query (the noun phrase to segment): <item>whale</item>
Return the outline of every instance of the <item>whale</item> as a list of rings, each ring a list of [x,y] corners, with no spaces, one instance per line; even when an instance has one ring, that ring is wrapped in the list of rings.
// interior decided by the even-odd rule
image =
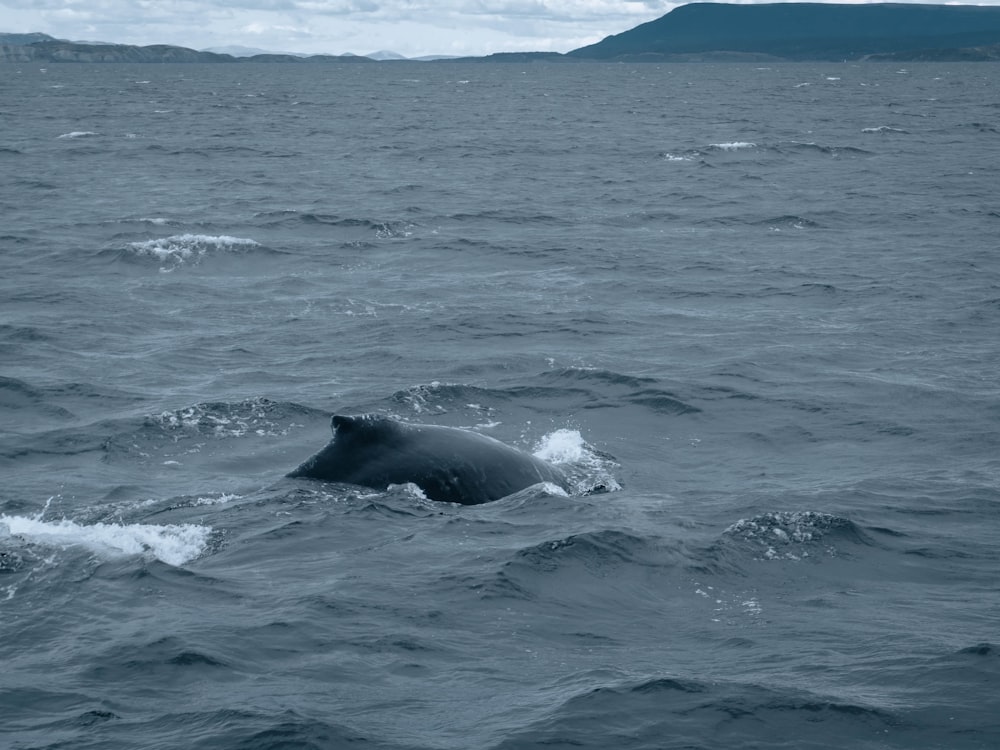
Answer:
[[[559,468],[523,451],[488,436],[465,429],[435,425],[407,423],[376,414],[353,416],[335,415],[330,422],[334,437],[327,445],[286,476],[293,478],[302,478],[357,485],[385,491],[389,486],[411,483],[419,488],[429,500],[475,505],[497,500],[536,484],[549,482],[568,492],[570,485],[566,476]]]

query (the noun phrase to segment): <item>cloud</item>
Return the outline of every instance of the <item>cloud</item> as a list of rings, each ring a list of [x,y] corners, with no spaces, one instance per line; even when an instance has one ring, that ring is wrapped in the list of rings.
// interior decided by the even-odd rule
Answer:
[[[360,53],[387,47],[409,55],[433,53],[472,54],[531,49],[566,51],[664,14],[674,4],[658,0],[441,0],[195,0],[0,0],[0,17],[9,31],[43,31],[58,37],[138,44],[169,43],[197,48],[238,44],[309,53],[354,51]]]
[[[377,12],[381,8],[378,3],[367,0],[297,0],[290,3],[295,11],[325,15],[341,15],[368,14]]]

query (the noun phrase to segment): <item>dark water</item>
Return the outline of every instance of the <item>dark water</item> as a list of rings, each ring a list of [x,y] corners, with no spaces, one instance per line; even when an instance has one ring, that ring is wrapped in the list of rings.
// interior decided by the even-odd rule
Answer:
[[[27,748],[994,748],[1000,745],[1000,72],[994,65],[495,66],[391,64],[375,66],[4,66],[0,78],[0,746]],[[329,415],[372,411],[412,421],[474,428],[563,464],[612,493],[559,495],[537,487],[476,508],[431,502],[404,488],[383,492],[282,477],[329,438]]]

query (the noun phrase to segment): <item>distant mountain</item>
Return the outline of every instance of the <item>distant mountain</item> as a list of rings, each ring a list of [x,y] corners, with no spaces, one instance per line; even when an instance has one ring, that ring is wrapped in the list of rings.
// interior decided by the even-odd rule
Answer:
[[[254,48],[238,45],[230,45],[206,48],[200,51],[229,55],[233,57],[251,57],[256,55],[279,54],[284,54],[302,57],[307,56],[297,53],[288,53],[282,52],[276,53],[269,50]]]
[[[316,55],[305,57],[292,54],[265,53],[242,57],[169,45],[142,46],[95,43],[82,43],[57,40],[47,35],[21,35],[5,34],[0,36],[0,62],[56,62],[109,63],[158,63],[179,62],[183,63],[262,62],[373,63],[369,58],[352,55]],[[8,37],[29,37],[34,36],[46,37],[40,41],[17,44],[7,41]]]
[[[52,41],[57,41],[55,38],[47,34],[35,32],[37,33],[0,33],[0,45],[20,46],[32,44],[37,42]]]
[[[658,19],[567,54],[575,59],[636,61],[722,59],[854,60],[876,55],[898,59],[975,59],[977,47],[985,60],[990,58],[990,46],[1000,44],[1000,7],[911,4],[848,4],[792,3],[756,4],[694,3],[677,8]]]
[[[557,52],[501,52],[481,57],[469,57],[435,58],[446,62],[511,63],[550,62],[572,60]]]
[[[457,59],[461,56],[449,55],[428,55],[409,58],[393,51],[382,50],[370,53],[364,56],[375,61],[426,61],[449,60]]]
[[[395,60],[406,60],[406,57],[395,52],[386,50],[382,50],[364,55],[370,59],[378,61]]]

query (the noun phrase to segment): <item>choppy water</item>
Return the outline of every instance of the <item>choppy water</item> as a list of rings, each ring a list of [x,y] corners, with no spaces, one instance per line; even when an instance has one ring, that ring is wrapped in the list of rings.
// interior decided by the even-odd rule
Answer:
[[[844,748],[996,748],[1000,742],[1000,77],[992,64],[716,66],[382,64],[377,66],[5,66],[0,72],[0,363],[0,745],[12,748]],[[370,412],[481,430],[620,490],[566,497],[537,488],[479,507],[433,503],[402,488],[388,493],[282,477],[328,440],[330,414]]]

